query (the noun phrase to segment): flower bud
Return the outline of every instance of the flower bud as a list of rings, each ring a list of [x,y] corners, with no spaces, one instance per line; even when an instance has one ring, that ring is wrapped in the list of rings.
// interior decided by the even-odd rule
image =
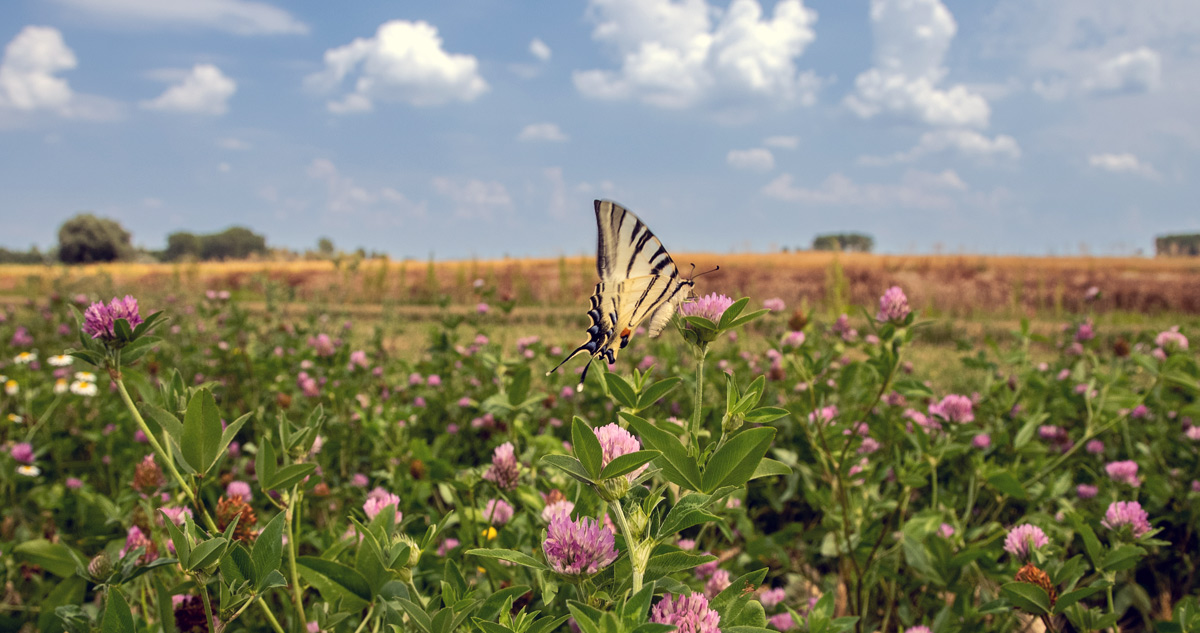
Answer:
[[[624,475],[607,479],[599,483],[596,489],[600,497],[607,502],[619,502],[628,492],[630,488],[630,482]]]
[[[1014,580],[1020,582],[1038,586],[1045,590],[1049,598],[1052,609],[1056,602],[1057,596],[1056,590],[1047,573],[1031,563],[1026,563],[1016,574]]]
[[[88,564],[87,570],[94,580],[104,580],[110,575],[113,569],[112,561],[106,553],[102,551],[95,556]]]

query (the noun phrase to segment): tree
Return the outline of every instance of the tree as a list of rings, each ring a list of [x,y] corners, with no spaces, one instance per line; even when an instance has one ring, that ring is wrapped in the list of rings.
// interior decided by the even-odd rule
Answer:
[[[1156,237],[1156,256],[1200,256],[1200,234],[1175,234]]]
[[[201,258],[202,248],[202,237],[188,232],[175,232],[167,236],[167,247],[163,254],[164,261],[177,261],[186,257],[197,259]]]
[[[201,258],[205,260],[242,259],[246,258],[253,254],[262,254],[267,252],[265,237],[255,233],[244,227],[235,227],[229,228],[222,232],[201,237]]]
[[[64,222],[59,231],[59,261],[70,264],[78,263],[107,262],[131,257],[133,253],[130,233],[114,220],[106,218],[100,218],[88,213],[81,213]]]
[[[332,240],[327,237],[321,237],[318,241],[318,251],[323,258],[332,258],[335,253],[335,246]]]
[[[848,252],[871,252],[874,244],[871,236],[859,233],[841,233],[820,235],[813,239],[812,250],[822,250],[827,251],[838,250]]]

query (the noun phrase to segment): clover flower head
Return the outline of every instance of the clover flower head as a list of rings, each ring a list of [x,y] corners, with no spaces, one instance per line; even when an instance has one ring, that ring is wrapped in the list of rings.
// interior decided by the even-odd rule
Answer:
[[[734,302],[729,296],[712,293],[692,301],[683,303],[679,309],[681,315],[701,317],[718,324],[722,315]]]
[[[627,430],[614,423],[595,429],[596,436],[600,443],[602,450],[602,467],[608,465],[613,459],[626,454],[636,452],[641,449],[640,441]],[[625,475],[626,479],[631,482],[649,466],[645,465],[638,469]]]
[[[514,513],[514,508],[506,501],[502,499],[490,499],[485,506],[484,515],[484,520],[494,526],[505,525],[512,517]]]
[[[1041,528],[1030,524],[1022,524],[1012,529],[1005,538],[1004,551],[1023,560],[1029,557],[1032,551],[1049,544],[1049,540]]]
[[[493,453],[492,464],[484,474],[483,478],[494,483],[503,490],[511,490],[516,488],[520,474],[520,466],[515,455],[515,448],[511,442],[506,442],[496,448]]]
[[[124,318],[132,329],[144,321],[140,316],[137,299],[127,294],[123,299],[114,297],[108,304],[97,302],[90,305],[84,313],[83,331],[95,339],[112,340],[116,339],[115,325],[117,320]]]
[[[1147,513],[1137,501],[1117,501],[1110,504],[1101,523],[1105,527],[1112,530],[1117,530],[1126,525],[1130,526],[1132,534],[1135,538],[1139,537],[1150,531],[1151,527],[1149,522]]]
[[[955,394],[946,395],[940,402],[929,405],[929,413],[940,417],[950,422],[967,423],[974,421],[972,400],[967,396]]]
[[[668,592],[652,609],[650,622],[655,623],[674,625],[679,633],[719,633],[720,614],[709,607],[708,599],[699,594],[681,595],[673,596]]]
[[[1138,465],[1135,461],[1129,460],[1117,461],[1108,463],[1105,467],[1106,472],[1113,481],[1127,484],[1133,487],[1140,487],[1141,481],[1138,475]]]
[[[547,536],[543,544],[543,551],[552,568],[560,574],[571,576],[592,575],[611,564],[618,558],[613,531],[601,525],[590,517],[583,517],[573,522],[568,515],[557,515],[551,521],[547,530]]]
[[[398,508],[400,501],[398,496],[388,492],[380,487],[377,487],[370,492],[363,506],[364,511],[369,520],[373,520],[380,512],[388,506],[394,506],[397,508],[395,512],[395,522],[398,523],[402,520],[403,515]]]
[[[878,321],[885,322],[899,322],[904,320],[911,312],[906,295],[899,286],[892,286],[881,296],[879,310],[876,317]]]

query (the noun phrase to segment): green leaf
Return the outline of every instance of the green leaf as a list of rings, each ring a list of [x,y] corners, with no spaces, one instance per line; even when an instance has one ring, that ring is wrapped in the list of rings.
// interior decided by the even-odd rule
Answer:
[[[1053,614],[1057,615],[1063,613],[1065,609],[1075,604],[1081,600],[1102,591],[1108,586],[1107,583],[1101,583],[1067,592],[1058,597],[1053,609]]]
[[[723,486],[740,486],[750,480],[766,452],[769,448],[776,432],[774,428],[761,427],[746,430],[734,436],[710,458],[703,473],[701,491],[709,493]]]
[[[606,372],[604,378],[609,392],[619,405],[629,409],[635,409],[638,403],[638,399],[632,386],[621,376],[614,372]]]
[[[1106,571],[1111,572],[1127,570],[1133,567],[1147,553],[1144,549],[1140,547],[1132,545],[1122,545],[1109,553],[1105,558],[1102,564],[1098,567],[1098,571]]]
[[[186,569],[193,570],[202,570],[208,567],[219,559],[223,552],[223,548],[228,545],[228,541],[222,537],[216,537],[203,542],[196,545],[189,558],[189,565]]]
[[[273,485],[276,471],[278,466],[273,445],[268,439],[263,438],[255,458],[255,473],[261,489],[265,491],[273,489]]]
[[[207,389],[199,389],[189,402],[183,425],[181,447],[185,459],[199,474],[204,475],[211,466],[217,454],[221,439],[222,432],[219,413],[211,392]]]
[[[12,551],[19,558],[40,566],[54,575],[64,578],[68,578],[75,574],[79,562],[71,549],[66,545],[59,543],[52,543],[45,539],[36,539],[18,544]]]
[[[722,313],[718,325],[718,329],[728,329],[733,321],[737,318],[749,303],[749,297],[743,297],[735,302]]]
[[[602,448],[592,428],[577,415],[572,421],[572,440],[575,456],[587,471],[593,480],[599,479],[602,466]]]
[[[475,613],[475,616],[490,620],[497,618],[503,605],[509,600],[514,600],[530,591],[530,587],[521,585],[517,585],[500,589],[493,593],[486,599]]]
[[[672,573],[692,569],[702,564],[716,560],[716,556],[710,555],[697,554],[681,550],[674,550],[651,556],[649,560],[645,574],[646,581],[656,580]]]
[[[135,628],[133,618],[129,605],[120,591],[115,587],[108,587],[105,609],[100,633],[135,633]]]
[[[531,381],[531,371],[528,366],[522,365],[513,371],[511,382],[508,387],[508,400],[511,407],[518,407],[523,400],[524,401],[530,389]]]
[[[786,409],[778,407],[769,407],[761,407],[753,409],[746,413],[744,417],[747,422],[758,424],[766,424],[790,415],[790,412]]]
[[[1081,537],[1084,543],[1085,550],[1094,567],[1099,569],[1102,563],[1102,558],[1104,554],[1104,549],[1098,539],[1094,531],[1077,512],[1071,512],[1066,516],[1073,528]]]
[[[585,484],[589,484],[593,483],[591,476],[579,461],[572,456],[552,454],[544,456],[539,460],[562,470],[569,475]]]
[[[285,489],[299,482],[314,472],[316,468],[317,464],[313,463],[301,463],[288,465],[274,473],[269,490],[270,489],[276,490],[281,489]]]
[[[174,546],[177,558],[182,566],[186,569],[190,569],[189,563],[192,549],[190,541],[184,533],[175,523],[160,510],[160,518],[166,528]]]
[[[675,436],[654,426],[644,419],[625,412],[619,413],[637,433],[644,445],[650,449],[659,451],[663,455],[653,461],[661,468],[664,478],[685,488],[696,491],[701,490],[701,476],[695,459],[688,454],[687,450]]]
[[[260,586],[256,588],[261,590],[267,576],[271,571],[279,569],[282,559],[282,537],[286,519],[284,512],[279,512],[267,524],[259,534],[252,547],[251,556],[256,572],[256,577]]]
[[[653,405],[676,387],[683,381],[679,376],[673,376],[654,383],[644,389],[638,396],[636,409],[640,411]]]
[[[1016,499],[1028,499],[1028,494],[1018,479],[1008,471],[1000,471],[988,477],[987,482],[1001,492]]]
[[[373,597],[369,585],[364,577],[356,570],[337,562],[309,556],[301,556],[295,559],[301,576],[318,590],[325,599],[335,603],[341,601],[341,610],[358,611],[370,603]]]
[[[224,454],[240,430],[250,418],[253,413],[246,413],[230,424],[222,432],[217,452],[217,459]]]
[[[514,550],[506,549],[473,549],[465,552],[465,554],[494,559],[507,561],[528,567],[545,571],[550,571],[549,567],[539,561],[528,555]]]
[[[250,555],[240,543],[235,543],[228,549],[228,555],[223,559],[222,572],[224,575],[224,561],[231,561],[236,572],[253,587],[256,583],[256,571]]]
[[[785,464],[776,460],[768,458],[763,458],[758,464],[750,478],[751,480],[763,477],[776,476],[785,476],[792,474],[792,469]]]
[[[1050,600],[1046,591],[1039,586],[1022,582],[1010,582],[1001,586],[1001,593],[1014,606],[1032,615],[1050,615]]]
[[[418,605],[410,600],[402,598],[397,599],[403,610],[410,616],[410,621],[414,623],[425,633],[432,633],[432,621],[428,614]]]
[[[175,415],[150,403],[142,402],[142,408],[147,418],[156,422],[167,434],[178,442],[182,441],[183,425]]]
[[[359,532],[362,537],[356,552],[354,568],[361,573],[371,587],[372,593],[377,595],[385,584],[392,579],[392,574],[388,571],[381,548],[374,535],[370,531],[360,527]],[[405,553],[399,560],[407,560],[409,554]]]
[[[39,600],[37,604],[41,611],[41,615],[37,619],[37,631],[58,632],[64,630],[62,623],[56,612],[57,608],[67,606],[75,606],[83,603],[88,583],[85,579],[79,576],[71,576],[56,584],[43,599]]]
[[[622,455],[615,458],[606,466],[602,469],[599,479],[604,480],[624,475],[633,472],[645,464],[660,456],[660,452],[653,450],[644,450]]]
[[[156,597],[157,614],[164,633],[176,633],[176,625],[172,600],[172,594],[159,575],[154,577],[154,586]]]

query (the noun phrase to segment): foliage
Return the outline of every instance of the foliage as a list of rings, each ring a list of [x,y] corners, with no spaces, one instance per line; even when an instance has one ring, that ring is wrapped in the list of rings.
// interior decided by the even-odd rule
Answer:
[[[1194,234],[1178,234],[1158,236],[1155,240],[1155,251],[1157,256],[1200,256],[1200,233]]]
[[[324,314],[251,313],[238,297],[214,291],[201,297],[139,298],[142,306],[165,306],[136,325],[119,318],[108,338],[80,336],[78,318],[88,302],[57,291],[0,319],[0,427],[2,431],[0,567],[8,586],[0,629],[204,631],[218,619],[225,630],[561,632],[571,618],[583,632],[663,633],[665,625],[653,621],[667,594],[704,596],[725,631],[902,631],[922,624],[937,632],[1021,630],[1035,617],[1049,630],[1197,630],[1200,471],[1200,369],[1185,330],[1096,332],[1084,316],[1052,336],[1037,335],[1023,322],[1005,343],[964,344],[940,362],[958,368],[955,385],[929,383],[905,361],[927,324],[902,309],[823,321],[755,310],[740,299],[715,321],[688,315],[660,340],[636,334],[613,367],[592,370],[580,394],[571,375],[541,376],[563,353],[534,336],[503,340],[518,322],[504,310],[443,318],[414,358],[394,354],[396,336],[417,336],[402,318],[368,328]],[[615,560],[591,573],[560,575],[547,552],[548,507],[587,517],[614,534]],[[1005,543],[1016,526],[1028,524],[1045,533],[1044,547]],[[1137,501],[1149,517],[1145,527],[1110,512],[1113,501]],[[56,355],[71,347],[74,365]]]
[[[820,234],[813,239],[812,250],[825,251],[863,252],[868,253],[872,251],[874,246],[874,238],[868,235],[859,233]]]
[[[167,236],[167,247],[161,257],[166,261],[177,261],[187,258],[201,260],[217,260],[244,259],[252,255],[267,253],[265,237],[244,227],[235,226],[213,234],[195,234],[187,232],[176,232]]]
[[[133,253],[130,233],[114,220],[95,216],[89,213],[81,213],[69,219],[61,225],[58,234],[58,252],[59,260],[68,264],[107,262],[130,258]]]

